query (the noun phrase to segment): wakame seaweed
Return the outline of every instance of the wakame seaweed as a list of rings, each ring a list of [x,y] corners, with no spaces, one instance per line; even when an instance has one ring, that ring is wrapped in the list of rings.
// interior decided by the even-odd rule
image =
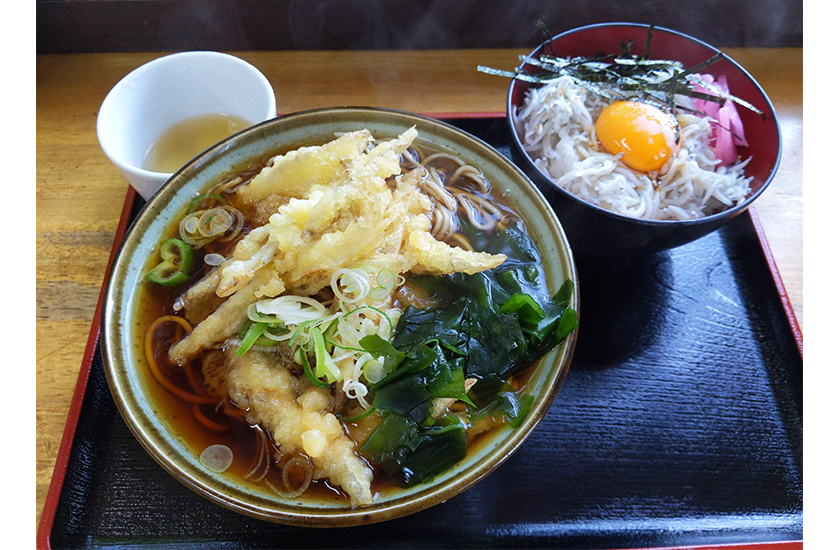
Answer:
[[[373,386],[375,392],[372,404],[384,418],[361,446],[361,451],[400,485],[408,486],[425,481],[448,468],[466,455],[466,425],[453,414],[435,420],[432,415],[434,398],[455,398],[468,404],[467,417],[474,421],[490,416],[504,416],[512,427],[520,426],[533,401],[533,396],[517,391],[507,382],[509,378],[563,341],[577,326],[576,312],[569,307],[574,288],[571,280],[567,280],[553,296],[548,292],[538,250],[532,240],[514,225],[501,230],[493,239],[483,238],[481,233],[469,236],[479,250],[507,255],[508,259],[498,267],[471,275],[459,273],[444,277],[417,277],[412,282],[428,292],[438,306],[425,309],[410,306],[403,312],[391,344],[377,337],[368,338],[362,345],[374,355],[388,358],[393,367],[387,375]],[[477,381],[467,393],[464,382],[471,378]]]

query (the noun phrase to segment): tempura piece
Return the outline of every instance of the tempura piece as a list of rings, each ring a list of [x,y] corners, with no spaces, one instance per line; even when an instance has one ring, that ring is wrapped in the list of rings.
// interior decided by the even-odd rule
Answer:
[[[345,168],[345,161],[362,153],[372,140],[370,132],[365,130],[343,134],[340,138],[321,146],[303,147],[272,159],[267,167],[237,192],[244,202],[253,203],[274,194],[302,198],[313,185],[325,185],[338,178]]]
[[[263,266],[274,271],[274,280],[284,282],[260,290],[261,295],[273,296],[278,289],[307,294],[317,293],[335,269],[378,258],[386,258],[395,265],[379,265],[401,274],[421,263],[418,271],[438,274],[462,271],[472,273],[500,264],[505,256],[468,252],[442,243],[434,244],[430,232],[432,202],[417,187],[414,178],[407,178],[415,185],[397,183],[396,190],[388,186],[386,179],[400,172],[399,155],[409,147],[418,133],[413,127],[395,139],[378,144],[372,150],[344,158],[345,171],[327,186],[312,181],[309,188],[295,187],[302,198],[292,198],[270,217],[269,223],[245,237],[237,246],[232,264],[224,269],[217,292],[218,296],[226,296],[244,286]],[[336,143],[322,146],[325,164],[336,163]],[[307,158],[314,161],[320,148],[306,148]],[[277,171],[277,163],[270,170]]]
[[[268,226],[263,226],[252,231],[239,242],[233,253],[232,260],[228,262],[222,267],[215,292],[220,297],[228,296],[244,287],[257,273],[263,267],[272,262],[276,254],[278,243],[269,240]]]
[[[221,269],[216,294],[220,297],[238,297],[237,302],[247,305],[257,299],[283,294],[313,295],[329,284],[331,276],[337,269],[367,264],[398,274],[410,272],[442,275],[458,272],[473,273],[497,266],[507,258],[503,255],[469,251],[435,240],[431,232],[432,200],[419,189],[416,176],[400,176],[400,154],[406,150],[417,136],[416,129],[410,128],[397,138],[379,143],[371,149],[360,150],[347,144],[367,142],[368,131],[350,133],[323,146],[306,148],[300,155],[289,154],[275,160],[274,165],[260,173],[271,171],[274,175],[260,179],[259,187],[252,189],[253,196],[291,192],[297,194],[281,204],[265,225],[255,228],[238,243],[229,262]],[[236,332],[245,319],[244,312],[237,316],[212,314],[170,352],[170,360],[182,364]],[[302,159],[318,164],[343,167],[341,171],[306,169]],[[298,177],[295,184],[279,183],[274,188],[267,185],[282,173],[287,177]],[[239,325],[220,329],[223,319],[238,321]],[[237,192],[244,194],[257,178]],[[238,294],[248,288],[248,301]],[[211,322],[212,330],[200,325]],[[229,311],[227,303],[219,309]]]
[[[212,313],[224,300],[216,295],[216,290],[220,281],[220,270],[223,265],[217,267],[212,270],[196,283],[190,287],[176,300],[174,307],[176,311],[183,310],[185,317],[190,323],[195,324],[201,322]]]
[[[287,195],[292,199],[279,207],[276,214],[270,216],[269,223],[252,232],[239,242],[233,254],[234,262],[224,269],[217,292],[218,296],[226,296],[243,287],[258,270],[269,262],[280,252],[281,256],[274,266],[277,276],[283,276],[286,270],[295,267],[298,273],[289,276],[291,280],[298,279],[309,269],[308,265],[300,266],[295,260],[295,255],[327,235],[345,230],[348,224],[356,223],[357,229],[375,230],[376,219],[381,219],[392,200],[385,179],[400,172],[399,156],[411,143],[418,133],[412,127],[396,139],[377,144],[370,152],[359,149],[361,143],[367,143],[370,134],[367,130],[345,134],[336,140],[319,147],[306,147],[275,159],[273,165],[264,169],[253,181],[237,192],[243,196],[252,197],[258,194]],[[321,167],[317,171],[306,163]]]
[[[221,342],[234,335],[247,319],[247,307],[258,299],[256,293],[264,281],[260,278],[256,278],[244,288],[230,297],[211,314],[205,319],[196,325],[193,330],[171,348],[168,353],[168,359],[174,364],[181,366],[185,365],[202,351],[213,347],[216,343]]]
[[[444,275],[459,272],[472,274],[499,266],[506,258],[504,255],[481,252],[468,251],[458,247],[454,247],[435,239],[429,232],[415,232],[409,235],[406,251],[416,259],[416,264],[411,271],[417,274]]]
[[[247,410],[249,422],[259,423],[269,432],[282,453],[289,456],[303,451],[310,457],[314,468],[313,477],[317,479],[328,479],[347,493],[353,506],[366,506],[373,502],[371,487],[374,472],[355,451],[356,445],[344,432],[337,417],[328,410],[330,399],[329,390],[311,386],[306,378],[299,379],[278,362],[273,360],[267,354],[252,350],[239,357],[233,352],[227,353],[229,369],[226,380],[231,400],[242,410]]]

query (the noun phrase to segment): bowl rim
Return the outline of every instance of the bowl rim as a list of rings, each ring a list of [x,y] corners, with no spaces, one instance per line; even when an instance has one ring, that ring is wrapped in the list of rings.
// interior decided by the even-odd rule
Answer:
[[[135,390],[145,399],[142,386],[134,389],[124,377],[133,367],[125,365],[123,348],[130,335],[122,337],[119,323],[131,317],[127,314],[120,316],[119,298],[124,291],[120,277],[125,275],[125,266],[135,256],[148,257],[149,250],[132,252],[131,242],[142,237],[144,229],[176,192],[193,184],[193,191],[198,192],[209,184],[195,185],[194,178],[208,162],[229,150],[236,150],[234,143],[265,142],[268,136],[258,134],[273,125],[284,131],[284,127],[309,117],[332,113],[358,113],[367,117],[390,117],[405,121],[423,122],[446,133],[453,133],[483,153],[491,155],[517,178],[516,184],[543,213],[563,255],[558,258],[565,276],[576,283],[571,307],[580,315],[578,276],[571,249],[556,214],[533,182],[512,162],[480,139],[444,121],[399,110],[365,107],[337,107],[315,109],[293,113],[264,122],[235,134],[204,152],[182,168],[148,201],[133,221],[118,249],[106,280],[105,298],[102,305],[101,338],[102,356],[106,379],[120,414],[141,446],[170,474],[193,491],[224,507],[255,518],[293,525],[317,527],[338,527],[373,523],[397,518],[434,506],[468,489],[496,469],[521,447],[552,405],[568,373],[578,334],[577,329],[549,355],[556,355],[556,360],[546,368],[555,375],[548,377],[525,421],[512,436],[498,437],[500,445],[481,452],[483,458],[465,469],[463,478],[446,478],[443,483],[420,484],[419,496],[414,492],[365,508],[317,508],[302,506],[295,510],[289,505],[273,508],[260,503],[270,499],[239,499],[218,490],[221,484],[208,484],[204,475],[196,479],[187,467],[181,466],[179,453],[163,449],[158,436],[143,430],[144,411],[138,404]],[[427,139],[434,144],[437,135],[429,135]],[[271,150],[272,145],[266,144],[264,150]],[[538,247],[544,252],[543,246],[537,241]],[[137,292],[128,290],[130,297]],[[543,263],[550,261],[543,255]]]
[[[722,54],[722,60],[729,63],[739,71],[752,83],[768,105],[768,120],[772,120],[779,145],[774,163],[765,181],[740,204],[728,208],[720,212],[699,218],[686,220],[656,220],[636,218],[616,213],[587,201],[558,186],[537,168],[529,155],[524,149],[512,119],[512,113],[514,89],[518,82],[516,78],[511,78],[506,99],[506,121],[513,145],[519,154],[535,173],[552,189],[579,205],[615,220],[633,223],[640,225],[663,228],[671,226],[689,227],[717,223],[746,210],[766,189],[773,180],[781,162],[783,147],[782,133],[775,107],[766,92],[756,79],[737,62],[721,50],[699,39],[679,31],[656,25],[653,31],[673,35],[695,43],[710,50],[713,54]],[[602,28],[618,27],[648,28],[652,25],[633,22],[603,22],[577,27],[557,34],[545,40],[527,55],[533,56],[539,52],[545,44],[570,35]],[[518,68],[522,68],[526,63],[522,62]]]

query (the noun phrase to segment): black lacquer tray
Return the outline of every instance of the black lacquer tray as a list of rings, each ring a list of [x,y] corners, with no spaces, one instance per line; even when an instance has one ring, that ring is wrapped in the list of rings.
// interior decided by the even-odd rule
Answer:
[[[258,520],[229,511],[195,494],[163,470],[140,446],[121,419],[107,386],[98,347],[98,320],[93,328],[38,539],[40,548],[564,548],[627,548],[701,545],[800,548],[803,535],[803,464],[802,339],[752,211],[716,233],[674,250],[619,261],[576,257],[580,280],[581,328],[572,366],[554,406],[521,449],[494,473],[464,493],[426,511],[385,523],[342,529],[297,528]],[[478,116],[448,120],[509,155],[504,117]],[[121,230],[143,203],[130,190]]]

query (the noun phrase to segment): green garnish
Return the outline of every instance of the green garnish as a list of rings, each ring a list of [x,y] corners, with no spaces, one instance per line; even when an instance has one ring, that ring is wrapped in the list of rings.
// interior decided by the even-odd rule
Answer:
[[[298,350],[298,354],[304,369],[304,373],[307,378],[314,386],[324,388],[331,387],[330,383],[321,380],[317,378],[312,370],[305,348],[301,347]]]
[[[473,422],[489,417],[505,417],[509,425],[515,428],[520,426],[524,420],[532,405],[534,400],[534,396],[530,394],[524,394],[515,391],[506,383],[504,387],[492,401],[480,410],[472,412],[469,416],[470,420]]]
[[[375,334],[371,334],[362,338],[360,342],[364,349],[374,357],[382,359],[383,364],[383,368],[386,373],[390,373],[398,364],[402,362],[405,357],[404,353],[396,349],[387,341]]]
[[[314,373],[315,377],[322,381],[326,377],[327,383],[334,383],[342,379],[342,375],[331,355],[327,351],[322,331],[316,326],[311,329],[310,334],[312,345],[314,349],[316,362]]]
[[[243,356],[256,342],[263,334],[268,326],[268,323],[256,322],[257,323],[252,323],[245,333],[242,342],[236,351],[237,356]]]
[[[345,423],[352,423],[362,419],[376,412],[376,408],[370,408],[352,417],[347,417],[339,416],[340,420]]]
[[[675,94],[723,104],[728,99],[758,114],[764,119],[766,115],[747,102],[722,90],[699,77],[697,73],[723,58],[723,54],[719,52],[703,62],[686,69],[680,62],[669,60],[651,60],[649,55],[654,26],[650,24],[645,45],[645,53],[640,56],[629,53],[635,41],[620,42],[621,53],[565,58],[555,55],[552,46],[552,36],[543,23],[538,20],[537,25],[546,37],[543,47],[543,53],[538,57],[520,56],[520,61],[525,65],[538,68],[539,72],[532,74],[520,66],[512,72],[478,65],[479,72],[516,79],[535,84],[545,83],[565,75],[571,77],[580,85],[592,92],[612,101],[624,100],[629,101],[635,100],[649,102],[674,115],[676,109]],[[696,85],[711,93],[697,91]]]
[[[467,455],[467,430],[471,422],[490,417],[503,419],[514,429],[527,419],[534,399],[527,388],[516,389],[506,381],[561,342],[577,327],[577,314],[570,306],[575,290],[569,280],[552,296],[548,294],[541,259],[536,245],[515,223],[492,235],[467,227],[461,229],[479,250],[507,255],[507,261],[499,267],[471,275],[457,274],[446,277],[415,277],[412,282],[425,290],[436,305],[428,310],[409,306],[401,315],[392,342],[375,333],[363,337],[351,347],[336,344],[338,325],[356,313],[381,318],[391,334],[391,322],[385,311],[364,305],[340,316],[323,311],[321,316],[286,325],[282,303],[254,304],[248,308],[248,319],[236,335],[243,340],[235,353],[242,355],[254,347],[289,345],[310,384],[322,388],[337,387],[345,378],[332,355],[335,347],[362,352],[352,368],[360,369],[372,397],[365,411],[341,420],[352,423],[376,412],[382,419],[360,446],[361,452],[400,485],[409,486],[429,480]],[[465,404],[465,413],[447,414],[447,407],[456,400]],[[378,280],[385,288],[397,280],[382,271]],[[341,354],[343,362],[350,355]]]
[[[535,398],[524,389],[516,390],[506,381],[566,338],[577,326],[577,314],[570,306],[575,289],[572,281],[568,281],[552,296],[547,293],[539,253],[534,243],[519,229],[508,226],[491,239],[480,233],[468,236],[477,248],[492,253],[505,253],[509,259],[499,267],[471,275],[457,274],[446,277],[420,277],[412,280],[431,296],[438,305],[430,309],[408,307],[400,318],[393,341],[389,343],[376,336],[365,337],[361,343],[372,356],[384,360],[388,374],[370,386],[375,391],[371,407],[381,414],[382,420],[360,447],[361,452],[386,472],[398,485],[409,486],[426,481],[466,456],[466,426],[455,415],[433,418],[433,400],[440,398],[456,399],[468,404],[467,414],[472,422],[487,417],[504,417],[511,428],[522,426]],[[475,383],[467,390],[466,379],[474,379]]]
[[[149,281],[166,286],[173,287],[185,283],[191,275],[194,264],[194,252],[188,244],[178,238],[171,238],[162,244],[160,254],[162,261],[146,275]]]
[[[421,426],[402,415],[385,412],[381,423],[361,445],[360,450],[375,463],[380,465],[390,478],[400,485],[406,487],[428,480],[453,465],[466,456],[466,427],[454,416],[448,415],[439,420],[432,422],[430,426]]]

